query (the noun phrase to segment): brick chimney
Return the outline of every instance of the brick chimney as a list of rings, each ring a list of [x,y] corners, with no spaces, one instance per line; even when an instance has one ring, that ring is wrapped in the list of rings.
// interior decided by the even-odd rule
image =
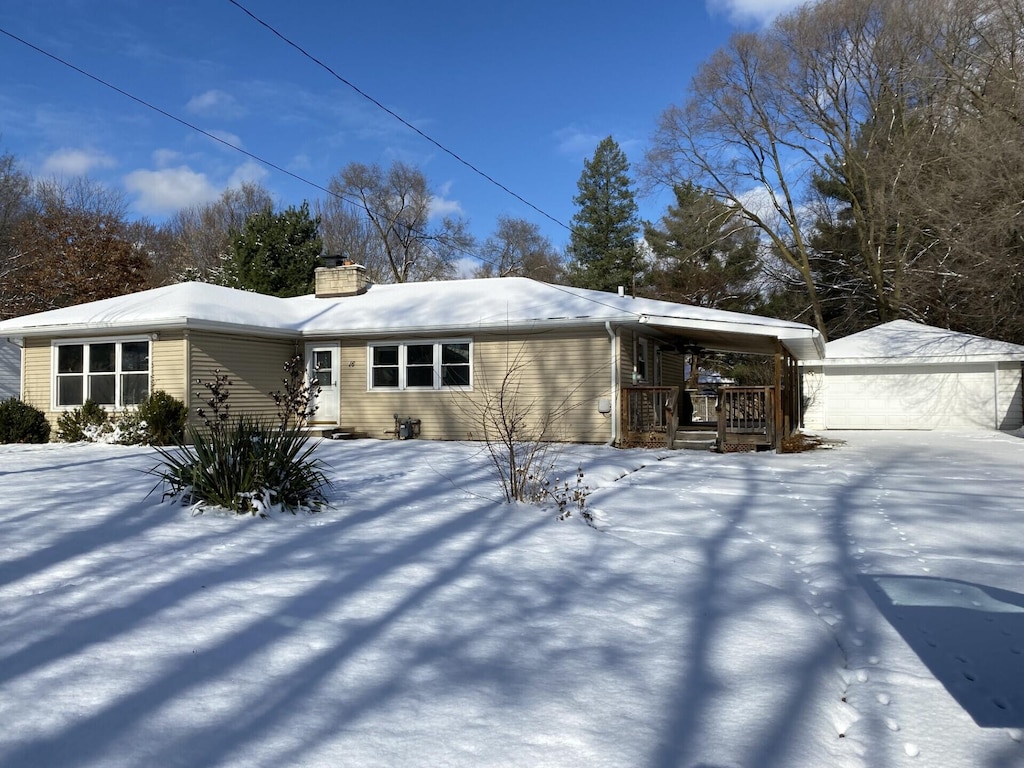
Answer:
[[[320,298],[330,298],[360,295],[366,292],[369,286],[364,267],[340,256],[325,256],[324,260],[325,266],[315,269],[315,297]]]

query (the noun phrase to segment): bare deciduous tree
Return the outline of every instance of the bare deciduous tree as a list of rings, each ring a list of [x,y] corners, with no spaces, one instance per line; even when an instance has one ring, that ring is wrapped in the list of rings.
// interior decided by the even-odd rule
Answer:
[[[564,277],[564,267],[561,257],[548,239],[541,234],[539,226],[524,219],[499,216],[496,231],[483,244],[481,254],[485,261],[475,273],[475,277],[492,277],[523,276],[547,282],[558,282]]]
[[[30,210],[30,197],[32,185],[30,177],[20,169],[13,155],[5,153],[0,156],[0,320],[14,316],[22,293],[18,273],[25,263],[24,254],[16,236],[19,226]]]
[[[173,259],[168,271],[172,281],[193,280],[219,282],[225,263],[231,252],[233,234],[240,233],[251,215],[273,210],[273,202],[269,192],[259,183],[247,182],[236,188],[226,189],[216,202],[178,210],[165,225],[173,241]]]
[[[826,301],[846,302],[872,324],[902,316],[937,322],[943,308],[964,306],[986,293],[985,280],[972,284],[987,272],[1005,277],[1020,274],[1020,185],[1021,150],[1022,0],[822,0],[782,17],[767,31],[737,36],[701,68],[685,103],[664,112],[648,159],[647,174],[655,180],[693,179],[760,228],[772,250],[802,280],[814,323],[825,333],[828,329]]]
[[[67,182],[53,181],[37,182],[35,190],[36,209],[22,219],[15,234],[22,260],[11,289],[14,293],[7,311],[21,314],[63,307],[138,291],[148,287],[149,260],[131,237],[131,232],[124,218],[126,206],[122,195],[85,178],[77,178]]]
[[[330,219],[325,225],[337,240],[327,243],[329,250],[337,250],[366,267],[368,278],[379,283],[397,283],[451,278],[455,273],[455,261],[473,244],[465,223],[461,218],[446,216],[436,223],[431,208],[436,200],[423,173],[419,169],[396,161],[386,171],[377,165],[351,163],[331,180],[329,190],[342,204],[330,203],[319,210]]]

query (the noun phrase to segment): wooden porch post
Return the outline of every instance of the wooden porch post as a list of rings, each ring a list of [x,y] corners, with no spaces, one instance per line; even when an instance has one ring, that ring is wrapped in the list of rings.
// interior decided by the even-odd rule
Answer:
[[[774,394],[772,406],[774,413],[774,430],[773,441],[776,452],[782,452],[782,441],[786,431],[784,420],[783,393],[783,374],[782,370],[783,356],[782,343],[776,339],[775,344],[774,369]]]

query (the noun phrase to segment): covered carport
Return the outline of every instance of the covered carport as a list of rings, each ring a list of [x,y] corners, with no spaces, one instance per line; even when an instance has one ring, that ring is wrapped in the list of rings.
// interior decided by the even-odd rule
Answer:
[[[820,333],[808,326],[759,316],[721,313],[729,317],[720,321],[661,316],[645,314],[639,317],[640,324],[665,339],[665,343],[677,351],[700,355],[705,353],[722,352],[770,357],[773,361],[773,382],[767,386],[748,387],[724,386],[719,389],[717,440],[719,450],[743,450],[765,447],[781,450],[783,440],[800,426],[800,361],[819,361],[825,351]],[[622,429],[627,436],[632,425],[625,423]],[[631,388],[626,387],[625,397],[629,398]]]

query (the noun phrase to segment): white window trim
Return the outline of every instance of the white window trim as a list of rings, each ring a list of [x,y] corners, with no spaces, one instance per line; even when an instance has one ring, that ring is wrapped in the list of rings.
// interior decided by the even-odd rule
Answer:
[[[115,404],[102,404],[102,407],[118,412],[134,409],[134,405],[125,406],[121,404],[122,394],[122,374],[127,373],[141,374],[143,371],[130,371],[126,372],[122,370],[122,344],[126,343],[145,342],[149,345],[148,366],[146,373],[148,380],[148,391],[152,393],[153,369],[153,338],[150,334],[138,336],[73,338],[51,340],[51,373],[50,378],[51,400],[51,410],[55,412],[72,411],[82,405],[58,405],[58,351],[61,346],[80,346],[85,347],[91,344],[115,344]],[[83,374],[78,374],[83,376],[83,401],[88,398],[87,385],[88,375],[88,353],[83,349]]]
[[[473,341],[469,338],[433,339],[371,342],[367,344],[367,391],[384,392],[408,391],[414,392],[453,391],[472,391],[474,378]],[[442,347],[448,344],[468,344],[469,364],[469,385],[447,386],[441,384],[442,360]],[[407,386],[407,347],[429,344],[434,346],[433,365],[433,387]],[[374,386],[373,381],[374,366],[373,361],[373,350],[378,347],[398,347],[398,387]]]

